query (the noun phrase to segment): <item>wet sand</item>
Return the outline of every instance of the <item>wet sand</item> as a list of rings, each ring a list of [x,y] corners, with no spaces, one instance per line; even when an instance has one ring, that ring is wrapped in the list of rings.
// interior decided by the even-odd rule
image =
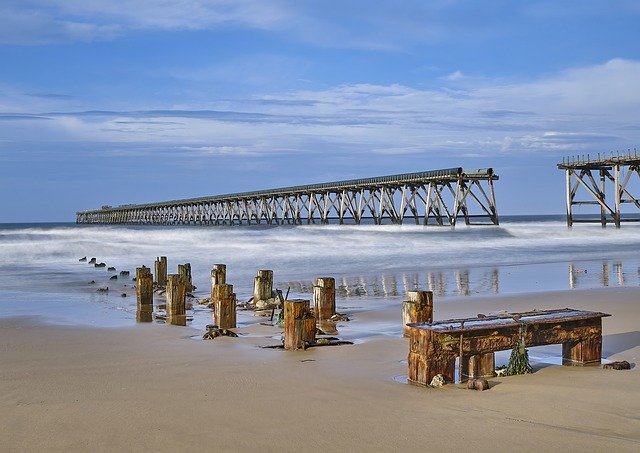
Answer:
[[[339,337],[357,340],[355,345],[317,348],[295,352],[261,349],[257,346],[278,343],[279,329],[255,324],[237,330],[243,337],[200,341],[191,337],[203,333],[186,327],[145,324],[115,329],[93,329],[41,325],[36,318],[8,318],[0,320],[0,439],[1,451],[151,451],[438,451],[545,451],[637,451],[640,447],[640,394],[637,368],[630,371],[603,370],[599,367],[561,367],[542,360],[534,363],[534,374],[492,379],[490,391],[473,392],[455,384],[439,389],[424,388],[402,383],[406,374],[407,340],[401,337],[399,302],[367,309],[360,303],[348,311],[352,320],[339,326]],[[435,304],[435,319],[466,316],[506,309],[511,311],[568,307],[608,312],[614,316],[603,320],[603,356],[609,360],[626,360],[637,364],[640,351],[640,288],[610,288],[597,290],[451,299]],[[560,357],[560,345],[530,349],[533,357]]]

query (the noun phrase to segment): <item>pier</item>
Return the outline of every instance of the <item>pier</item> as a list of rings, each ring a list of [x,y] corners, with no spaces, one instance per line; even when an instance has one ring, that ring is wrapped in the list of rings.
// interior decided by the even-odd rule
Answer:
[[[618,229],[622,222],[635,222],[640,221],[640,216],[629,215],[622,217],[622,205],[628,205],[640,209],[640,200],[632,192],[632,179],[634,174],[640,176],[640,158],[635,150],[629,151],[623,155],[618,154],[602,155],[592,158],[588,155],[566,158],[557,165],[558,169],[566,171],[566,199],[567,223],[569,227],[576,223],[601,223],[602,227],[606,227],[607,223],[613,223]],[[599,216],[590,218],[574,218],[573,206],[593,205],[599,208]],[[586,199],[575,199],[579,188],[585,189],[580,192],[586,195]],[[610,194],[608,199],[606,193]]]
[[[408,220],[418,225],[454,226],[461,220],[467,225],[499,225],[493,183],[498,177],[491,168],[468,170],[457,167],[445,169],[265,190],[143,204],[131,204],[76,212],[76,223],[87,224],[201,225],[258,225],[341,224],[401,224]]]

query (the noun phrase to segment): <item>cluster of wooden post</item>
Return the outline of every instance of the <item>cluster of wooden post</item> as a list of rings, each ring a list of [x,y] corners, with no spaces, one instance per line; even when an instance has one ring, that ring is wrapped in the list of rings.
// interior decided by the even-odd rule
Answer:
[[[313,294],[313,311],[311,308],[309,300],[298,299],[288,300],[284,300],[284,348],[287,350],[305,349],[308,345],[314,344],[316,340],[316,336],[317,322],[321,322],[329,320],[335,313],[335,279],[328,277],[316,278]]]
[[[136,318],[138,322],[151,322],[153,315],[153,277],[149,268],[143,266],[143,267],[136,269],[136,289],[137,303]]]

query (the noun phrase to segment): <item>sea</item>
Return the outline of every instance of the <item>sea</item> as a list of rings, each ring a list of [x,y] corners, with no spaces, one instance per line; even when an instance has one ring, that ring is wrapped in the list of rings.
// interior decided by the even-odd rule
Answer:
[[[196,298],[209,297],[211,266],[220,263],[227,264],[227,282],[233,284],[239,301],[250,299],[257,269],[274,270],[274,286],[293,297],[310,299],[314,278],[333,276],[336,280],[338,306],[401,304],[406,291],[418,289],[432,290],[438,303],[482,296],[640,285],[640,224],[627,223],[619,229],[592,224],[580,224],[568,229],[564,216],[502,216],[500,226],[463,226],[449,227],[402,225],[211,226],[78,225],[73,223],[0,224],[0,317],[30,316],[52,324],[105,327],[129,325],[136,322],[135,282],[131,281],[137,267],[153,267],[156,257],[167,256],[169,273],[177,273],[178,264],[191,263]],[[210,322],[210,311],[197,309],[193,312],[193,325],[202,327]],[[84,257],[106,263],[106,267],[98,268],[79,259]],[[119,276],[124,269],[132,272],[128,278]],[[109,292],[97,291],[109,287]]]

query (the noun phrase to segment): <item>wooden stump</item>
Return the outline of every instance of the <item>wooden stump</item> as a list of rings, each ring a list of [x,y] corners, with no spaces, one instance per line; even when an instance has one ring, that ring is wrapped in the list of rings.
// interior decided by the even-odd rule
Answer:
[[[176,325],[186,325],[186,282],[183,276],[176,274],[170,274],[167,279],[166,300],[166,308],[167,322]]]
[[[154,283],[158,286],[166,286],[167,276],[167,256],[156,257],[155,266],[155,281]]]
[[[216,284],[214,290],[215,294],[214,301],[214,323],[221,329],[236,328],[236,296],[233,292],[233,285],[225,284]]]
[[[267,300],[272,298],[273,286],[273,270],[259,270],[254,280],[254,287],[253,298],[254,304],[260,301]]]
[[[433,295],[432,291],[408,291],[407,294],[406,299],[403,303],[402,314],[403,312],[403,336],[408,337],[410,330],[406,323],[416,323],[427,322],[429,323],[433,321]]]
[[[322,277],[316,279],[313,289],[313,303],[315,311],[315,315],[318,320],[326,320],[331,318],[335,313],[335,279],[330,277]]]
[[[136,289],[137,303],[138,307],[147,306],[153,306],[153,277],[149,268],[143,266],[143,267],[136,269]]]
[[[287,350],[292,350],[305,349],[305,339],[307,338],[306,329],[307,321],[310,309],[310,300],[292,299],[294,300],[285,300],[284,305],[284,348]],[[315,332],[315,319],[312,327]]]
[[[214,264],[211,271],[211,302],[214,302],[214,296],[215,286],[219,284],[226,284],[226,264]]]
[[[184,278],[186,287],[186,291],[189,292],[193,291],[192,279],[191,274],[191,267],[190,263],[184,263],[186,264],[178,265],[178,274],[182,276]]]

